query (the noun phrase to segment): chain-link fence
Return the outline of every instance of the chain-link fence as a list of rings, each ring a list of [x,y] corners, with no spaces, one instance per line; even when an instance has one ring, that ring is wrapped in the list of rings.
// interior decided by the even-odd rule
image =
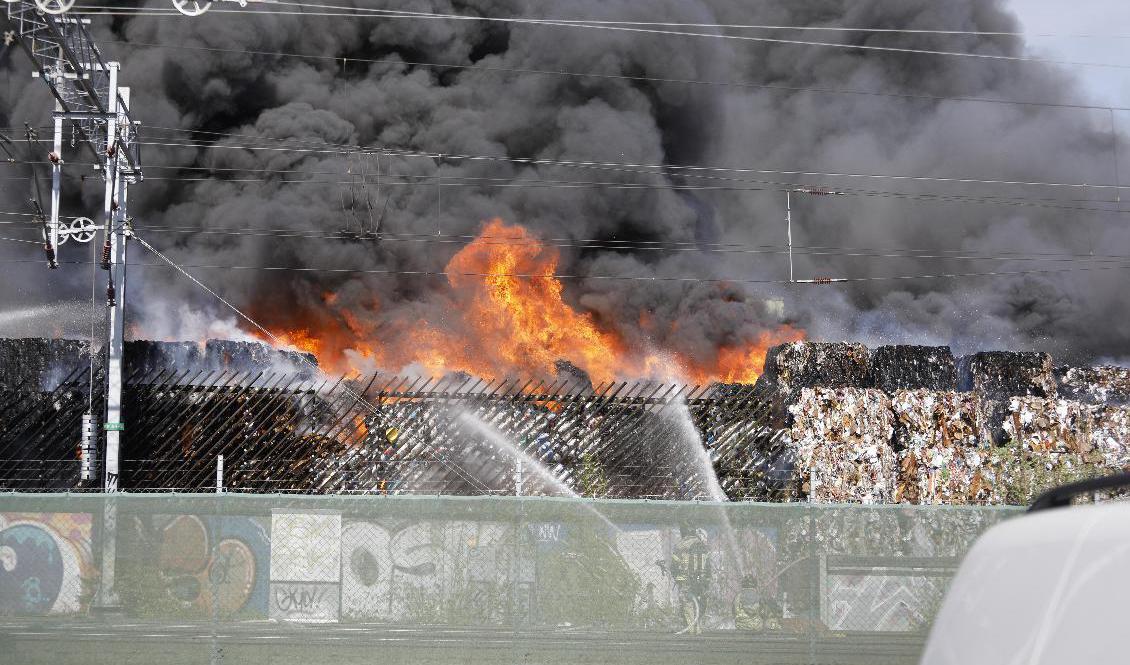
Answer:
[[[594,385],[580,379],[547,382],[503,380],[487,381],[461,376],[433,379],[378,375],[350,380],[295,373],[165,370],[132,373],[125,383],[120,488],[132,492],[213,490],[219,481],[228,492],[428,494],[572,494],[619,498],[696,498],[771,499],[794,496],[800,484],[789,475],[779,431],[766,426],[768,403],[749,385],[692,386],[649,382],[622,382]],[[0,490],[49,491],[97,489],[98,482],[79,482],[81,417],[87,406],[88,374],[79,371],[50,390],[13,390],[7,409],[0,412]]]
[[[17,662],[156,662],[155,654],[168,663],[238,662],[311,663],[389,662],[601,663],[646,662],[914,663],[955,564],[981,532],[1016,511],[999,508],[734,504],[495,497],[326,497],[230,495],[85,495],[13,494],[0,496],[0,641]]]

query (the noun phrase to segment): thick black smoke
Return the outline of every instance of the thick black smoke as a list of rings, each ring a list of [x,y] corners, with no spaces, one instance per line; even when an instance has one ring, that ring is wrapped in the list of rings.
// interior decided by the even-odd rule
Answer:
[[[146,145],[147,183],[132,190],[130,206],[140,233],[186,265],[360,268],[376,271],[438,271],[487,218],[526,225],[544,238],[679,243],[678,251],[564,247],[561,273],[722,280],[732,282],[569,280],[567,297],[634,342],[707,360],[719,345],[737,343],[787,319],[817,338],[952,344],[959,350],[999,347],[1047,349],[1067,361],[1130,357],[1130,324],[1122,288],[1127,272],[1086,258],[1130,248],[1125,215],[1066,208],[1102,208],[1110,190],[746,173],[656,172],[529,166],[500,161],[244,149],[240,146],[355,144],[428,153],[642,164],[674,164],[1032,182],[1111,183],[1114,172],[1111,129],[1105,112],[1039,106],[940,101],[935,97],[970,97],[1051,102],[1078,101],[1084,96],[1064,73],[1034,63],[490,22],[345,17],[210,15],[199,18],[96,18],[94,29],[110,57],[120,59],[147,142],[213,144],[211,149]],[[999,1],[813,0],[767,3],[732,0],[574,0],[564,3],[505,0],[397,2],[414,10],[481,15],[707,23],[860,26],[1012,32],[1020,27]],[[439,325],[452,318],[444,278],[413,275],[199,269],[191,269],[232,301],[273,325],[289,325],[300,315],[339,319],[323,294],[338,293],[336,305],[360,304],[364,326],[387,331],[388,322],[423,319]],[[166,268],[131,269],[130,295],[137,335],[193,337],[214,323],[223,308]],[[850,189],[850,196],[795,198],[794,237],[797,245],[830,248],[797,257],[797,277],[871,278],[996,272],[1000,275],[786,286],[786,257],[748,248],[785,243],[782,182]],[[22,308],[61,298],[80,302],[89,292],[89,266],[66,266],[50,276],[40,264],[5,264],[3,305]],[[998,55],[1024,55],[1022,40],[1006,36],[804,33],[801,39]],[[3,67],[0,126],[46,122],[51,100],[20,53],[10,53]],[[258,235],[172,234],[168,227],[340,231],[370,224],[370,217],[393,237],[374,243]],[[70,214],[100,210],[101,182],[68,178]],[[954,251],[984,255],[1051,253],[1081,255],[1076,261],[953,259]],[[24,316],[29,328],[83,330],[82,307],[69,317]],[[4,211],[25,210],[28,183],[5,180],[0,198]],[[895,198],[883,193],[1010,198],[994,203]],[[649,183],[654,188],[564,187],[559,181]],[[38,258],[34,246],[0,243],[3,259]],[[833,94],[788,90],[795,87],[852,89],[903,96]],[[507,72],[501,69],[585,72],[602,78]],[[923,249],[929,257],[874,256]],[[670,79],[725,81],[729,85],[695,85]],[[8,167],[7,175],[26,176],[26,167]],[[68,244],[63,258],[77,259],[79,250]],[[133,259],[154,262],[135,245]]]

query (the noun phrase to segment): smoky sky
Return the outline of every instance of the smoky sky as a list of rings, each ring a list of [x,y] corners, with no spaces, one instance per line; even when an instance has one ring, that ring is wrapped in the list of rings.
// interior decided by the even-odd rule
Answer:
[[[1107,111],[936,99],[952,97],[1086,103],[1086,95],[1066,72],[1038,63],[476,21],[211,14],[197,19],[145,17],[96,18],[92,28],[108,57],[121,61],[144,141],[212,146],[144,145],[147,181],[131,189],[129,207],[140,234],[268,326],[339,320],[349,307],[376,336],[409,334],[412,321],[456,328],[458,307],[443,276],[399,273],[437,272],[491,217],[521,224],[559,245],[567,300],[634,344],[708,358],[720,346],[754,339],[760,331],[788,321],[817,339],[953,345],[958,352],[995,348],[1046,350],[1071,363],[1130,358],[1130,325],[1124,293],[1126,259],[1103,259],[1130,248],[1126,215],[1104,211],[1114,192],[1101,189],[668,169],[578,168],[459,158],[464,155],[626,164],[712,165],[730,168],[1107,185],[1115,179],[1115,145]],[[855,26],[1013,32],[1020,27],[1003,2],[963,0],[749,2],[736,0],[419,1],[396,4],[410,10],[472,15],[698,23]],[[5,264],[2,304],[18,312],[3,332],[86,335],[91,266],[68,264],[50,273],[38,262]],[[138,265],[128,276],[131,335],[184,339],[225,333],[232,314],[175,272]],[[805,32],[800,39],[993,55],[1025,55],[1024,40],[1013,36]],[[0,125],[47,124],[52,100],[20,51],[10,51],[0,65]],[[786,278],[784,188],[792,184],[850,190],[849,196],[795,196],[793,210],[797,277],[867,278],[844,284],[791,285],[774,282]],[[93,215],[101,209],[101,181],[68,145],[64,215]],[[388,236],[376,243],[294,237],[294,232],[354,230],[377,223]],[[28,182],[4,179],[0,194],[3,211],[27,211]],[[382,273],[229,271],[204,266],[354,268]],[[342,144],[370,146],[368,154],[246,149],[284,144],[317,148]],[[35,245],[0,242],[3,259],[39,259]],[[62,260],[86,260],[91,248],[67,244]],[[816,93],[788,88],[848,89],[884,95]],[[33,230],[7,224],[5,236],[35,239]],[[50,301],[68,303],[55,315],[33,309]],[[27,177],[27,166],[7,165],[5,176]],[[131,261],[156,262],[134,243]],[[599,74],[590,77],[535,74],[533,70]],[[169,228],[204,229],[213,233],[172,233]],[[266,235],[215,234],[259,229]],[[446,157],[398,156],[396,150]],[[797,32],[757,33],[793,39]]]

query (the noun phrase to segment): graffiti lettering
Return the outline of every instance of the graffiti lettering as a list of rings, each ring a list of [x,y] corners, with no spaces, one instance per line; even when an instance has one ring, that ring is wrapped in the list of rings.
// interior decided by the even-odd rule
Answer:
[[[300,587],[275,588],[275,601],[277,608],[285,612],[306,612],[314,610],[323,602],[327,594],[327,589],[313,589]]]

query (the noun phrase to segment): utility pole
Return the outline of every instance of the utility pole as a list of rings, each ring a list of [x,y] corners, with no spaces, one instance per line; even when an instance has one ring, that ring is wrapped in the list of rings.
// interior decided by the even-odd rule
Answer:
[[[788,279],[790,283],[797,283],[794,274],[793,246],[792,227],[791,202],[792,194],[806,194],[820,196],[836,195],[838,196],[845,195],[845,192],[813,187],[802,187],[785,189],[786,197],[786,215],[787,237],[788,261]],[[801,282],[809,282],[813,280],[801,280]]]
[[[127,211],[128,186],[143,180],[135,123],[130,117],[130,90],[118,86],[119,63],[105,61],[86,27],[88,20],[58,15],[42,8],[43,0],[6,0],[7,16],[16,37],[36,69],[33,75],[44,80],[55,97],[53,150],[46,156],[52,165],[51,212],[43,234],[49,265],[55,269],[57,248],[71,238],[80,243],[91,241],[100,228],[103,238],[102,267],[108,271],[107,306],[105,437],[102,476],[102,490],[112,495],[118,491],[120,479],[120,440],[124,425],[122,402],[126,261],[126,242],[131,233]],[[69,121],[100,169],[104,180],[103,223],[100,227],[81,216],[65,228],[59,217],[63,161],[61,155],[64,123]],[[117,501],[111,496],[106,498],[100,528],[100,585],[95,598],[95,607],[112,608],[120,604],[115,587]],[[97,451],[93,413],[84,418],[82,476],[87,479],[94,475],[94,460],[84,457]],[[64,13],[74,1],[55,0],[54,9]]]
[[[120,479],[120,439],[124,426],[122,407],[122,372],[123,368],[126,241],[130,234],[127,212],[128,186],[143,180],[136,137],[137,125],[130,117],[129,90],[118,86],[119,63],[105,61],[87,28],[88,20],[46,13],[35,0],[6,1],[7,16],[16,38],[33,63],[36,75],[48,85],[57,101],[53,117],[54,139],[52,152],[47,156],[52,168],[51,211],[43,239],[51,267],[59,245],[72,238],[79,242],[90,241],[98,227],[82,219],[66,227],[59,221],[63,161],[61,157],[64,121],[72,123],[83,144],[99,165],[105,184],[102,233],[104,242],[102,258],[103,268],[109,271],[107,290],[108,320],[106,346],[107,387],[104,414],[106,442],[101,481],[105,492],[117,492]]]

